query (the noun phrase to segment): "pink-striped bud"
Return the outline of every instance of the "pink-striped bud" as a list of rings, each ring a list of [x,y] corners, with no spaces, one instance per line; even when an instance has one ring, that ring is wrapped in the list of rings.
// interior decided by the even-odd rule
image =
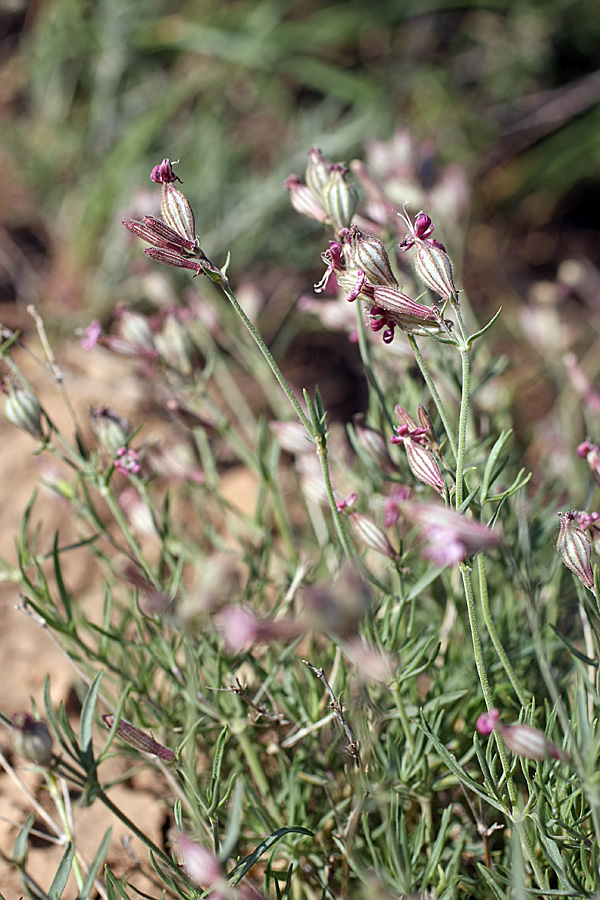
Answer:
[[[340,164],[335,164],[330,167],[329,179],[322,191],[323,202],[329,213],[334,226],[339,230],[349,227],[355,212],[358,200],[358,195],[354,186],[347,181],[348,169]]]
[[[397,281],[391,269],[388,255],[383,243],[380,239],[370,234],[361,232],[356,226],[352,226],[344,236],[344,248],[347,265],[350,270],[354,269],[361,270],[365,273],[366,281],[374,285],[386,285],[393,288],[397,288]]]
[[[417,275],[423,283],[433,291],[441,296],[445,300],[449,300],[459,295],[454,283],[451,263],[446,251],[433,244],[424,241],[418,243],[414,260],[414,266]]]
[[[432,487],[442,495],[445,489],[445,483],[438,463],[429,447],[427,439],[427,428],[418,427],[408,412],[398,404],[395,408],[395,413],[401,425],[395,429],[397,434],[391,437],[392,443],[399,443],[403,445],[406,451],[408,464],[414,476],[422,482]]]
[[[185,257],[175,252],[165,249],[155,247],[151,247],[144,250],[144,254],[148,257],[158,262],[178,268],[188,269],[194,271],[195,275],[206,273],[205,266],[199,260]]]
[[[560,530],[556,544],[556,548],[560,554],[564,563],[580,580],[587,588],[592,589],[594,585],[594,575],[591,560],[592,544],[585,532],[578,527],[575,514],[571,512],[559,513],[560,523]]]
[[[165,182],[162,187],[161,200],[161,213],[166,225],[184,239],[195,244],[196,240],[194,215],[190,205],[184,195],[169,182]]]
[[[168,762],[173,762],[177,759],[175,753],[170,749],[156,742],[150,735],[121,718],[117,726],[116,734],[127,743],[142,752],[155,756]],[[112,728],[115,718],[113,714],[108,714],[101,717],[104,723],[108,728]]]
[[[398,559],[398,554],[394,549],[386,535],[380,527],[370,518],[356,511],[353,511],[348,514],[348,518],[355,532],[367,547],[382,555],[394,560]]]
[[[600,448],[588,440],[586,440],[577,447],[577,455],[587,461],[590,471],[595,482],[600,485]]]
[[[329,180],[331,161],[323,154],[319,148],[312,148],[308,152],[308,163],[305,175],[305,180],[307,185],[314,197],[324,205],[323,196],[323,192]]]
[[[316,198],[314,194],[307,185],[303,184],[296,175],[290,175],[285,183],[285,187],[290,193],[290,200],[293,207],[300,214],[315,220],[324,224],[329,221],[329,216],[321,201]]]
[[[508,750],[519,756],[535,760],[542,760],[551,758],[560,759],[561,755],[559,751],[545,736],[541,731],[526,724],[506,725],[500,721],[500,713],[498,709],[494,708],[479,716],[476,725],[477,732],[484,736],[488,736],[495,730],[499,735]]]
[[[453,280],[452,265],[444,247],[440,242],[430,237],[435,228],[429,216],[422,212],[418,213],[414,225],[405,210],[399,214],[409,228],[409,233],[399,246],[404,252],[414,246],[416,250],[414,264],[417,275],[424,284],[446,301],[459,296]]]

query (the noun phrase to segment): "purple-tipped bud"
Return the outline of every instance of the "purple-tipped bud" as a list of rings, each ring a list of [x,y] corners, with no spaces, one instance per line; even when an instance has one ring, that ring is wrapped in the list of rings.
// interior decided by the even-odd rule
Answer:
[[[16,754],[21,757],[40,766],[48,767],[52,759],[52,737],[46,724],[42,721],[36,720],[27,712],[15,714],[12,718],[13,729],[12,736],[12,742]]]
[[[106,406],[102,406],[97,409],[90,411],[90,423],[97,440],[99,448],[110,456],[115,457],[120,448],[126,445],[128,437],[131,433],[131,425],[125,418]]]
[[[356,511],[353,511],[348,514],[348,518],[355,532],[367,547],[382,555],[394,560],[398,559],[398,554],[394,549],[386,535],[380,527],[370,518]]]
[[[320,149],[316,148],[312,148],[308,153],[308,162],[305,177],[306,184],[316,199],[324,205],[323,194],[325,188],[329,180],[331,164],[330,160],[324,156]]]
[[[446,301],[459,296],[453,280],[452,265],[443,245],[438,241],[430,237],[435,228],[429,216],[422,212],[417,215],[414,225],[404,208],[404,213],[399,214],[409,228],[409,233],[399,246],[404,252],[414,246],[416,250],[414,263],[416,273],[423,283]]]
[[[328,181],[322,192],[324,206],[329,213],[334,226],[339,230],[349,227],[357,207],[358,195],[355,187],[347,181],[348,169],[336,163],[331,168]]]
[[[392,443],[402,443],[406,451],[408,464],[414,476],[422,482],[432,487],[442,495],[445,489],[445,483],[439,466],[428,444],[427,437],[427,429],[418,427],[408,412],[399,405],[394,409],[400,424],[396,429],[396,434],[391,439]]]
[[[195,225],[194,215],[189,203],[183,194],[169,182],[163,184],[161,196],[161,213],[166,225],[184,239],[196,246]]]
[[[45,436],[41,421],[42,409],[35,395],[25,388],[11,381],[5,381],[4,385],[6,396],[4,403],[4,412],[7,420],[16,427],[39,440],[45,440]]]
[[[382,241],[372,235],[360,231],[356,226],[352,226],[344,236],[344,247],[348,268],[361,270],[365,273],[366,279],[370,284],[397,288],[397,281],[391,269],[388,255]]]
[[[592,589],[594,585],[594,576],[591,561],[592,544],[585,532],[578,527],[575,514],[571,512],[559,513],[560,523],[560,530],[556,544],[556,548],[560,554],[564,563],[580,580],[587,588]]]
[[[150,179],[154,182],[164,184],[177,181],[181,182],[181,180],[174,174],[171,163],[168,158],[164,158],[161,163],[153,168],[150,175]]]
[[[150,351],[154,350],[153,334],[149,323],[147,317],[141,315],[122,308],[119,308],[116,313],[118,317],[119,325],[119,330],[121,338],[133,347],[139,348]]]
[[[294,209],[299,213],[324,224],[329,221],[329,216],[322,203],[317,199],[312,191],[304,184],[300,180],[297,175],[290,175],[285,183],[285,187],[290,193],[290,200]]]
[[[506,725],[500,721],[500,715],[499,710],[495,708],[479,716],[476,725],[477,732],[484,736],[488,736],[495,730],[500,736],[507,749],[517,755],[534,760],[542,760],[550,758],[560,759],[561,755],[557,748],[549,741],[542,732],[526,724]]]
[[[117,726],[116,734],[127,743],[139,751],[155,756],[168,762],[173,762],[177,759],[175,753],[170,749],[156,742],[152,737],[123,719],[121,719]],[[103,721],[108,728],[112,728],[115,716],[111,714],[101,716]]]
[[[406,295],[399,291],[387,286],[366,284],[360,293],[370,302],[386,311],[400,328],[408,332],[426,329],[430,331],[439,331],[441,326],[434,310],[415,301]]]

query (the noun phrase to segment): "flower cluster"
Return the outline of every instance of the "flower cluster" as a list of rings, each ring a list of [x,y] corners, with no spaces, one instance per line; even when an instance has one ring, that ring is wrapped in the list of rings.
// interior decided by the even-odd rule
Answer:
[[[304,183],[295,175],[289,177],[285,185],[290,192],[292,204],[297,211],[324,224],[335,225],[337,238],[322,255],[327,271],[315,287],[318,293],[326,290],[332,278],[345,293],[348,301],[362,300],[367,305],[370,329],[374,332],[381,331],[384,343],[391,343],[397,327],[409,333],[427,335],[449,331],[451,323],[444,321],[436,308],[423,305],[400,291],[385,246],[379,237],[361,230],[352,220],[356,207],[356,192],[346,180],[347,170],[340,164],[331,164],[318,149],[309,151],[309,160]],[[453,281],[451,263],[442,245],[429,237],[434,227],[429,217],[420,212],[414,227],[404,213],[411,234],[400,245],[400,250],[416,247],[415,268],[421,280],[445,300],[456,298],[457,292]]]

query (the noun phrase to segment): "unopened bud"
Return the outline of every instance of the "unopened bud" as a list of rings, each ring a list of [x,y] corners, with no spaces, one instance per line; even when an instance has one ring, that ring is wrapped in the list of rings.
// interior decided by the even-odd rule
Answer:
[[[578,527],[575,515],[570,512],[559,514],[560,522],[560,531],[556,544],[556,548],[560,554],[564,563],[580,580],[587,588],[592,589],[594,585],[594,576],[591,561],[592,544],[586,533]]]
[[[127,743],[142,752],[155,756],[168,762],[174,762],[176,758],[175,753],[170,749],[156,742],[150,735],[121,718],[117,726],[116,734]],[[103,721],[108,728],[112,728],[115,718],[113,714],[108,714],[101,717]]]
[[[13,716],[13,723],[14,729],[12,735],[13,746],[16,754],[21,757],[40,766],[48,767],[52,759],[52,737],[46,724],[42,721],[36,720],[28,713],[20,713]]]
[[[499,727],[500,735],[507,749],[519,756],[535,760],[541,760],[551,758],[559,759],[560,755],[556,747],[548,741],[542,732],[525,724],[503,725]]]
[[[322,153],[320,149],[316,148],[312,148],[308,153],[308,163],[305,176],[305,180],[308,187],[316,198],[323,204],[323,193],[325,188],[329,181],[331,163]]]
[[[5,385],[7,395],[4,404],[4,410],[7,420],[16,427],[36,438],[44,441],[45,437],[41,422],[41,407],[35,395],[25,388],[8,380]]]
[[[373,235],[360,231],[356,226],[352,226],[344,239],[344,247],[349,269],[360,269],[365,273],[366,279],[372,285],[386,285],[393,288],[397,288],[397,281],[391,269],[388,254],[382,241]]]
[[[420,481],[432,487],[441,494],[444,494],[445,483],[438,463],[428,445],[426,428],[418,427],[408,412],[398,405],[395,409],[396,415],[401,425],[396,429],[396,433],[391,439],[392,443],[402,443],[406,451],[408,463],[412,473]]]
[[[126,444],[131,431],[130,423],[123,417],[107,406],[102,406],[95,410],[90,410],[90,423],[100,449],[112,457],[116,455],[118,450]]]
[[[459,296],[453,280],[452,266],[447,253],[438,246],[427,241],[419,241],[417,245],[414,263],[416,274],[426,286],[446,300]]]
[[[196,239],[195,232],[195,221],[192,209],[184,195],[169,182],[164,182],[162,187],[161,200],[161,212],[165,223],[174,231],[186,240],[195,243]]]
[[[398,555],[392,546],[389,540],[381,528],[370,518],[356,511],[353,511],[348,514],[348,518],[355,532],[367,547],[384,556],[390,559],[398,559]]]
[[[347,181],[348,170],[343,166],[336,164],[331,168],[328,182],[323,190],[323,202],[331,217],[332,222],[338,230],[349,227],[357,207],[358,195],[355,187]]]
[[[322,223],[329,222],[329,216],[321,201],[316,198],[314,194],[307,185],[303,184],[296,175],[290,175],[285,183],[285,187],[290,193],[290,200],[294,209],[299,213]]]

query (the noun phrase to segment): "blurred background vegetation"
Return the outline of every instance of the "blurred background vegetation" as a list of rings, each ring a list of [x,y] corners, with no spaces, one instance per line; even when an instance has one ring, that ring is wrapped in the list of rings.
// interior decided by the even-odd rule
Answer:
[[[287,320],[286,348],[303,325],[289,316],[297,299],[321,275],[322,228],[293,213],[282,184],[291,171],[302,175],[307,148],[319,145],[330,158],[350,161],[375,139],[389,140],[399,127],[409,127],[420,147],[423,184],[449,162],[464,165],[474,191],[459,281],[485,314],[503,305],[507,313],[500,331],[500,349],[514,356],[530,348],[522,313],[529,303],[571,308],[597,327],[600,205],[600,17],[595,3],[578,0],[524,0],[454,3],[443,0],[382,0],[338,2],[307,0],[190,0],[174,4],[165,0],[0,0],[2,146],[0,150],[0,320],[27,328],[23,307],[36,302],[55,332],[66,337],[95,316],[107,321],[117,301],[128,302],[128,273],[145,264],[120,225],[122,215],[153,211],[149,169],[165,156],[181,160],[180,169],[206,252],[218,261],[232,250],[232,282],[259,285],[266,336],[273,340],[267,310],[278,325]],[[579,333],[584,353],[593,350],[594,329]],[[565,271],[578,290],[559,274],[565,261],[577,264]],[[533,402],[519,414],[525,424]]]

